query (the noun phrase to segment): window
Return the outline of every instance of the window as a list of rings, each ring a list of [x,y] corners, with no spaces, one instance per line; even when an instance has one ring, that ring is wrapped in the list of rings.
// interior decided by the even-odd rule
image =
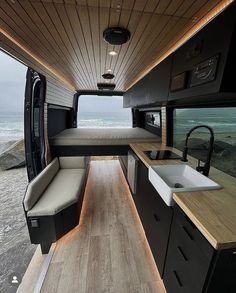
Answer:
[[[211,165],[224,172],[236,177],[236,108],[194,108],[190,109],[174,109],[174,147],[183,150],[186,133],[193,127],[197,125],[204,124],[213,128],[215,136],[214,148]],[[189,139],[189,153],[193,156],[204,161],[205,161],[209,138],[209,134],[207,130],[202,128],[192,133]]]
[[[78,127],[81,128],[125,128],[132,127],[132,117],[130,109],[123,108],[123,96],[101,96],[83,95],[79,98],[78,121]]]

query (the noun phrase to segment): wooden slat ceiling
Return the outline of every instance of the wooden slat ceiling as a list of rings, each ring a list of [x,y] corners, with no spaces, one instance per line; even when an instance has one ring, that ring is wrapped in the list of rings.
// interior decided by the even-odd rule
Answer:
[[[222,1],[218,0],[89,0],[43,0],[26,1],[6,0],[0,0],[0,28],[45,64],[63,76],[75,89],[97,89],[96,82],[104,82],[101,75],[111,69],[115,76],[116,90],[125,90],[137,80],[138,76],[148,68],[176,41],[195,25],[201,18]],[[129,29],[131,33],[131,41],[121,46],[111,46],[104,41],[102,35],[105,28],[113,26],[121,26]],[[107,53],[114,49],[118,54],[112,57]]]

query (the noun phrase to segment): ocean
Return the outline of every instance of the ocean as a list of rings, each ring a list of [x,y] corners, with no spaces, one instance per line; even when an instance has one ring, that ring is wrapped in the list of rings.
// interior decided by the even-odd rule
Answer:
[[[93,128],[99,128],[103,127],[110,128],[126,128],[132,126],[131,115],[128,115],[127,112],[123,113],[111,112],[107,113],[99,112],[96,113],[92,112],[84,112],[79,115],[78,123],[79,127],[86,128],[84,127]],[[24,118],[23,113],[13,113],[8,112],[4,113],[0,113],[0,140],[14,139],[18,139],[23,138],[24,134]]]
[[[232,145],[236,145],[236,108],[208,108],[210,109],[202,108],[195,108],[191,109],[178,109],[174,111],[174,145],[175,145],[185,140],[186,133],[194,126],[204,124],[212,127],[215,135],[215,140],[220,140],[228,143]],[[196,136],[205,139],[209,137],[208,130],[204,128],[200,128],[194,132],[192,136]]]
[[[175,135],[185,135],[188,130],[198,124],[206,124],[213,127],[215,134],[231,134],[235,135],[236,129],[236,108],[215,108],[213,109],[189,109],[187,110],[177,109],[174,116],[175,125],[174,130]],[[120,112],[78,112],[78,127],[84,128],[88,127],[89,128],[123,128],[132,127],[131,115],[128,111]],[[23,113],[12,113],[8,112],[4,113],[0,113],[0,140],[7,139],[14,139],[23,138],[24,132],[24,120]],[[203,128],[201,131],[206,132]]]
[[[24,118],[23,113],[18,113],[8,112],[4,113],[0,112],[0,140],[17,139],[23,138],[24,134]]]
[[[127,113],[127,111],[122,112],[122,111],[118,112],[82,112],[78,114],[78,127],[85,128],[103,128],[101,127],[108,128],[125,128],[132,127],[132,124],[131,113]]]
[[[213,128],[216,133],[235,133],[236,129],[236,108],[224,108],[198,109],[188,109],[187,110],[177,109],[174,116],[175,126],[174,128],[177,134],[186,133],[190,129],[195,126],[201,124],[205,124]],[[206,132],[203,128],[201,131]]]

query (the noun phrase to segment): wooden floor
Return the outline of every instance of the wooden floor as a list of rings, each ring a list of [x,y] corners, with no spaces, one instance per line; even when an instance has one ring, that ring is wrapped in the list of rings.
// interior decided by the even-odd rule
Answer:
[[[120,167],[118,160],[111,160],[109,161],[92,161],[83,205],[81,221],[80,225],[70,232],[58,242],[42,287],[40,292],[51,293],[56,292],[71,293],[76,292],[80,293],[87,292],[95,293],[106,292],[128,293],[135,292],[139,292],[146,293],[151,292],[164,293],[165,291],[163,284],[159,276],[151,254],[133,202],[126,182]],[[21,287],[29,293],[27,286],[24,282],[30,281],[26,276]]]

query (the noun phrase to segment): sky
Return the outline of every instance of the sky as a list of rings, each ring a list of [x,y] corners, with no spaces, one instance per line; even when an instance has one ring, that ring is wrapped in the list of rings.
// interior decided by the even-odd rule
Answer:
[[[121,96],[111,96],[113,97],[107,96],[94,96],[90,95],[92,96],[80,96],[79,103],[79,107],[80,111],[96,113],[94,112],[120,112],[120,111],[129,113],[131,109],[124,109],[123,106],[123,97]]]
[[[0,51],[0,112],[23,112],[25,84],[27,67],[22,64],[11,57]]]

